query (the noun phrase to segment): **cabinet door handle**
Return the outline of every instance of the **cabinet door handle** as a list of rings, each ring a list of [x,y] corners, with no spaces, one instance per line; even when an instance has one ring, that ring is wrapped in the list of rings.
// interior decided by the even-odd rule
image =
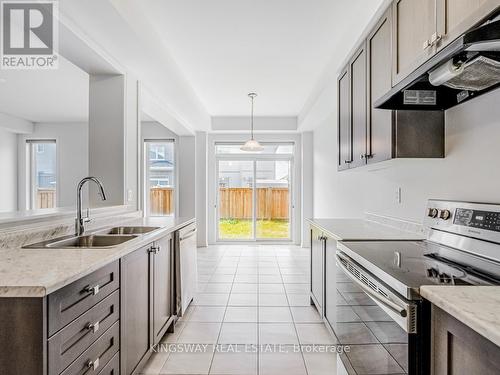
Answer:
[[[149,253],[158,254],[160,251],[160,247],[158,246],[156,247],[151,247],[148,251]]]
[[[344,162],[345,164],[349,164],[353,162],[352,160],[345,160]]]
[[[92,287],[90,285],[85,287],[84,290],[85,293],[91,293],[93,295],[97,295],[100,291],[100,285],[98,284]]]
[[[437,43],[442,39],[442,35],[438,34],[439,33],[435,33],[431,35],[430,43],[431,45],[435,45]]]

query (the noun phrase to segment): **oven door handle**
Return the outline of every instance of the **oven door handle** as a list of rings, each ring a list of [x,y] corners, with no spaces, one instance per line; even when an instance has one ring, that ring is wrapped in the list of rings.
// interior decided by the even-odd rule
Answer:
[[[389,299],[382,296],[374,291],[354,276],[351,273],[343,264],[339,255],[336,253],[337,263],[350,279],[354,282],[368,295],[379,302],[390,310],[404,318],[408,316],[407,310]]]

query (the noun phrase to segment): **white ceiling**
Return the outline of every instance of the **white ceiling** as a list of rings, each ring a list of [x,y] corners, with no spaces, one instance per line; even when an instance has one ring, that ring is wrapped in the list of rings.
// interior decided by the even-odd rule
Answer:
[[[52,70],[0,70],[0,112],[34,122],[64,122],[87,121],[88,115],[89,75],[60,56],[58,69]]]
[[[382,1],[378,0],[267,0],[244,1],[240,0],[146,0],[140,2],[143,12],[150,20],[165,48],[173,57],[212,116],[235,116],[248,115],[250,104],[246,94],[252,90],[258,93],[255,113],[259,116],[295,116],[299,114],[317,85],[324,71],[333,59],[342,60]]]

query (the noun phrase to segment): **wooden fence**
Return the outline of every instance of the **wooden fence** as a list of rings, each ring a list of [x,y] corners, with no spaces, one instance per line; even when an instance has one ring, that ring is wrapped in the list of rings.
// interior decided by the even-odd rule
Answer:
[[[289,188],[274,188],[256,188],[257,219],[289,219]],[[252,201],[252,188],[220,188],[220,219],[251,219],[253,214]],[[165,215],[169,215],[173,213],[175,208],[174,199],[174,192],[172,188],[150,188],[150,214],[156,216]]]
[[[37,209],[52,208],[56,207],[56,190],[54,189],[37,189],[37,193],[36,206]]]
[[[289,188],[276,188],[271,187],[267,188],[256,188],[257,219],[289,219]],[[220,198],[219,209],[221,219],[251,219],[253,214],[252,201],[252,188],[220,188],[219,195]]]
[[[156,216],[171,215],[174,211],[175,206],[174,199],[174,192],[173,188],[150,188],[150,215]]]

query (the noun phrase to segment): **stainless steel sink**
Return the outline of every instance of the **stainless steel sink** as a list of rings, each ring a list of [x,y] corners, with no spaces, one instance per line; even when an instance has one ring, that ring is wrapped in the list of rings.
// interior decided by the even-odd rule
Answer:
[[[74,236],[58,238],[25,246],[23,248],[51,248],[55,249],[70,248],[110,248],[138,237],[134,235],[102,235],[94,234],[92,235]]]
[[[137,226],[117,226],[119,227],[114,227],[105,231],[100,232],[105,233],[111,235],[122,235],[139,234],[143,234],[148,233],[157,229],[159,229],[159,227]]]

